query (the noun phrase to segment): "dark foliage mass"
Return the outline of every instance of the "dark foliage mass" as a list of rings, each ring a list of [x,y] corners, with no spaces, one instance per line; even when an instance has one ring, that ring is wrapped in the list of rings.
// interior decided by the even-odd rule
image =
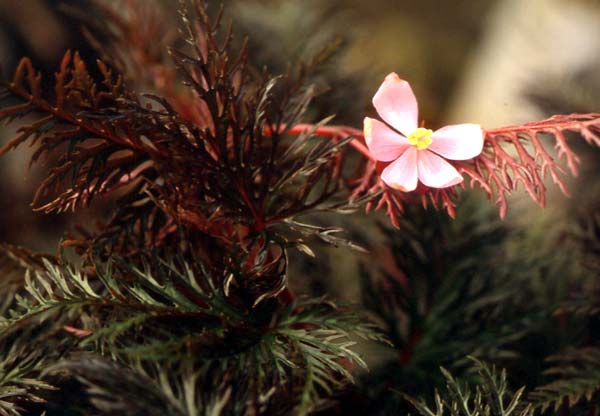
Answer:
[[[138,0],[108,5],[98,1],[91,11],[71,4],[67,11],[83,24],[85,37],[98,49],[99,60],[88,62],[76,52],[67,52],[50,82],[24,57],[11,77],[0,76],[0,121],[20,125],[16,136],[0,148],[0,155],[26,144],[33,148],[31,163],[45,163],[46,174],[33,197],[33,209],[47,213],[77,212],[101,202],[108,209],[93,222],[79,225],[61,241],[58,255],[41,254],[5,243],[0,245],[0,414],[7,415],[164,415],[353,414],[491,415],[505,416],[557,411],[594,415],[600,381],[600,352],[596,332],[599,221],[584,221],[567,234],[543,241],[534,255],[525,255],[527,240],[463,189],[419,189],[414,196],[390,190],[378,178],[379,165],[370,158],[360,131],[348,126],[329,126],[330,116],[314,123],[313,101],[322,90],[337,43],[327,44],[304,61],[293,63],[282,76],[254,66],[247,41],[240,41],[223,19],[223,9],[213,10],[200,1],[180,2],[180,34],[173,30],[155,2]],[[483,154],[456,167],[507,213],[507,196],[521,185],[538,204],[545,204],[545,174],[563,190],[566,170],[576,174],[579,160],[568,144],[569,133],[580,134],[591,144],[599,144],[600,115],[591,113],[555,117],[539,122],[488,130]],[[295,294],[288,283],[291,251],[314,257],[316,249],[342,246],[355,255],[366,250],[342,236],[342,229],[313,221],[317,213],[351,214],[362,208],[385,207],[393,226],[372,223],[383,236],[386,248],[372,252],[361,267],[361,307],[345,306],[327,297]],[[385,348],[386,359],[369,372],[361,350]],[[558,158],[542,145],[543,134],[554,137]],[[550,255],[561,246],[575,253],[569,260]],[[508,373],[482,361],[494,361],[508,369]]]

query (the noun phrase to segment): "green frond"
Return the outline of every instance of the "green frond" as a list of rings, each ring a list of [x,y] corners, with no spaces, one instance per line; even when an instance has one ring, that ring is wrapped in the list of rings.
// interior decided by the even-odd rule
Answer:
[[[58,265],[45,261],[45,270],[39,271],[26,278],[26,295],[20,297],[4,323],[5,334],[20,328],[34,329],[47,324],[63,327],[64,336],[71,344],[70,351],[94,351],[124,363],[140,362],[145,364],[172,365],[183,357],[194,362],[194,370],[236,383],[236,390],[243,391],[255,399],[276,387],[281,388],[291,405],[298,405],[299,413],[307,413],[323,397],[353,381],[352,366],[366,367],[364,361],[353,349],[356,337],[379,341],[385,339],[365,318],[325,300],[299,301],[276,313],[267,305],[246,309],[236,306],[217,282],[225,277],[211,275],[199,264],[191,265],[176,259],[164,260],[149,257],[141,266],[123,262],[105,265],[96,264],[92,275],[68,265]],[[56,342],[48,338],[49,345]]]
[[[231,410],[249,410],[253,403],[232,403],[232,388],[227,379],[211,380],[211,391],[206,391],[206,376],[193,368],[192,362],[185,360],[177,365],[164,365],[136,362],[129,364],[115,362],[99,356],[83,353],[75,354],[48,369],[49,374],[75,377],[84,385],[90,402],[102,414],[164,416],[231,415],[236,414]],[[113,383],[116,378],[120,383]]]
[[[7,310],[14,306],[14,300],[15,296],[21,289],[24,283],[26,274],[41,270],[44,268],[44,260],[53,261],[52,257],[47,255],[34,253],[28,249],[4,243],[0,243],[0,291],[4,296],[0,301],[0,316],[4,316]]]
[[[502,242],[511,231],[489,208],[481,208],[477,200],[466,197],[458,209],[459,217],[454,221],[441,212],[416,207],[407,209],[399,230],[382,229],[387,239],[375,261],[365,265],[363,276],[363,294],[366,306],[384,321],[387,333],[402,357],[402,372],[414,370],[419,373],[410,377],[429,378],[432,370],[442,365],[454,369],[465,365],[465,355],[490,358],[515,356],[510,346],[525,334],[526,316],[513,313],[511,306],[523,276],[503,264],[508,258]]]
[[[580,263],[584,273],[587,277],[581,286],[577,291],[573,291],[572,295],[561,304],[562,310],[572,313],[578,316],[583,316],[594,317],[599,315],[600,311],[600,285],[597,278],[600,268],[600,211],[594,210],[592,215],[580,218],[577,225],[574,229],[571,236],[576,245],[575,249],[581,253]]]
[[[351,348],[356,344],[355,337],[382,342],[387,342],[386,338],[372,325],[365,318],[347,312],[343,315],[333,303],[320,300],[308,302],[297,306],[296,311],[283,318],[277,331],[277,335],[290,344],[292,350],[297,352],[298,365],[305,373],[305,380],[298,409],[302,415],[307,412],[316,404],[323,393],[330,395],[337,389],[346,384],[354,381],[351,371],[352,366],[357,366],[367,369],[366,362]]]
[[[66,346],[64,342],[58,341],[50,345],[39,344],[35,342],[53,329],[47,327],[34,330],[16,330],[11,333],[2,332],[0,339],[0,414],[4,415],[17,416],[28,414],[25,410],[31,405],[45,403],[44,392],[57,389],[48,382],[44,380],[43,373],[50,365],[62,356]]]
[[[420,415],[427,416],[533,416],[533,408],[529,405],[522,406],[521,401],[524,387],[513,393],[508,388],[506,377],[506,372],[503,370],[499,372],[493,366],[491,367],[480,361],[471,357],[470,359],[473,363],[473,368],[481,379],[479,383],[465,384],[453,377],[450,372],[441,367],[441,370],[446,380],[446,387],[443,393],[436,392],[434,397],[435,409],[431,408],[427,402],[422,399],[416,399],[409,396],[403,395],[406,400],[410,402]]]
[[[528,399],[533,406],[543,412],[550,410],[555,413],[564,405],[571,407],[583,402],[587,408],[600,409],[597,393],[600,389],[600,347],[585,347],[583,348],[569,348],[546,359],[552,366],[546,370],[545,374],[553,378],[551,382],[537,388],[529,394]]]
[[[45,269],[27,277],[25,287],[28,296],[18,296],[16,307],[10,311],[6,324],[11,325],[37,316],[50,317],[61,313],[66,319],[80,320],[81,314],[93,313],[98,316],[111,316],[110,324],[98,329],[98,334],[121,332],[146,320],[174,317],[200,317],[218,316],[223,313],[229,313],[236,317],[240,315],[222,299],[214,295],[214,287],[202,288],[192,269],[186,266],[180,269],[159,262],[153,273],[130,265],[126,272],[110,263],[104,267],[97,265],[98,273],[91,276],[69,265],[60,266],[45,262]],[[95,332],[96,328],[84,328]],[[186,288],[189,295],[182,294]],[[204,283],[210,281],[203,278]]]

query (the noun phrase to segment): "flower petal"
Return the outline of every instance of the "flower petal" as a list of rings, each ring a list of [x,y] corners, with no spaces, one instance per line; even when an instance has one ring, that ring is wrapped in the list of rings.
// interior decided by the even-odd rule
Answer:
[[[458,125],[452,125],[444,127],[434,132],[431,136],[432,142],[428,149],[448,159],[455,160],[465,160],[473,158],[477,156],[482,152],[484,141],[484,135],[481,126],[474,124],[460,124]]]
[[[411,146],[395,161],[386,167],[381,174],[381,179],[390,187],[398,190],[408,192],[416,189],[417,183],[417,149]]]
[[[397,159],[410,145],[405,137],[402,136],[390,128],[385,124],[377,120],[365,116],[364,123],[364,134],[366,143],[372,156],[377,160],[387,162]]]
[[[463,181],[463,178],[453,166],[441,157],[428,150],[424,150],[418,152],[418,177],[421,182],[429,187],[438,188],[443,188],[455,185]]]
[[[396,73],[391,73],[385,79],[373,98],[373,105],[382,119],[406,136],[416,130],[418,126],[418,106],[416,98],[408,82],[400,79]]]

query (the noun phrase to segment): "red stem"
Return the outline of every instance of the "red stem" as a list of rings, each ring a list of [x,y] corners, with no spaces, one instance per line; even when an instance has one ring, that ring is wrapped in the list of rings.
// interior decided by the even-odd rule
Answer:
[[[355,149],[368,159],[374,160],[364,142],[364,135],[362,131],[348,126],[324,126],[315,128],[313,124],[298,124],[291,127],[287,132],[288,134],[296,136],[303,134],[314,129],[313,134],[319,136],[334,139],[340,139],[346,137],[353,136],[354,138],[350,143]],[[265,129],[264,135],[269,137],[274,129]],[[285,125],[280,125],[279,132],[282,132],[288,127]]]
[[[255,231],[263,231],[265,227],[265,223],[262,217],[257,211],[255,206],[253,202],[249,196],[244,185],[238,180],[236,180],[236,183],[241,196],[246,205],[250,209],[251,213],[254,218],[255,222]]]

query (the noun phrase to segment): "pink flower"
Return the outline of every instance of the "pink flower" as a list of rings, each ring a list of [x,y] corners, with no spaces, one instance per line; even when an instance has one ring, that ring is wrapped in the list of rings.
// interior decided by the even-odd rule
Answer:
[[[408,192],[416,189],[418,181],[429,187],[442,188],[453,186],[463,181],[463,178],[453,166],[445,160],[466,160],[478,156],[483,149],[484,136],[482,128],[475,124],[450,125],[434,131],[418,126],[418,106],[416,98],[408,82],[400,79],[396,73],[391,73],[385,79],[373,98],[373,104],[379,115],[386,123],[366,117],[364,121],[364,136],[370,152],[377,161],[392,162],[382,171],[381,178],[386,184],[395,189]]]

